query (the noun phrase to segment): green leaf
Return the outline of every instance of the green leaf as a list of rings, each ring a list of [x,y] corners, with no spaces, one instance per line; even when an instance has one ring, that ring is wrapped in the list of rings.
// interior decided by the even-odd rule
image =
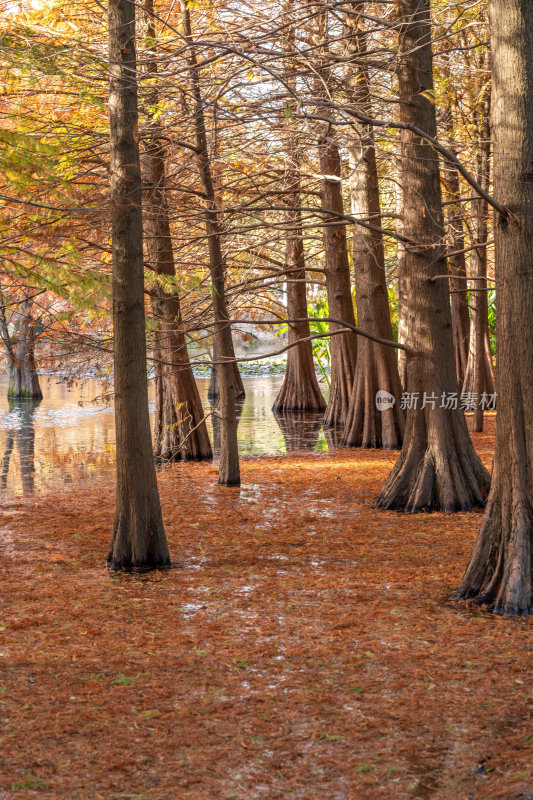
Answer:
[[[36,790],[49,789],[49,784],[43,780],[33,775],[29,775],[14,783],[10,786],[12,791]]]
[[[117,686],[126,686],[130,685],[134,683],[134,678],[119,673],[119,675],[112,681],[112,685]]]

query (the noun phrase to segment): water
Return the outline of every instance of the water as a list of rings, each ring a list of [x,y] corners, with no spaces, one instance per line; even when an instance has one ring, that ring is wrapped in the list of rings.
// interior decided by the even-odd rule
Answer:
[[[115,453],[114,412],[111,398],[106,402],[104,396],[110,388],[96,380],[87,380],[69,385],[51,376],[40,376],[44,399],[41,403],[7,401],[7,376],[0,376],[0,488],[3,494],[25,495],[56,490],[69,484],[75,485],[108,475],[112,482]],[[274,417],[271,408],[282,382],[281,376],[244,378],[246,397],[239,413],[238,440],[241,455],[276,455],[292,452],[323,450],[336,443],[328,431],[327,440],[321,423],[322,415]],[[200,378],[198,384],[206,413],[211,409],[207,399],[208,379]],[[208,418],[208,427],[213,442],[212,417]]]

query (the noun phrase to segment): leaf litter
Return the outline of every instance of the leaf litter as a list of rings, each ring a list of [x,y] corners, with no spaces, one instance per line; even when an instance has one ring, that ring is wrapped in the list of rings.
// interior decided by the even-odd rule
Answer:
[[[60,800],[137,798],[193,800],[301,798],[305,800],[409,799],[476,800],[533,796],[533,694],[531,621],[507,620],[453,602],[453,594],[468,560],[481,519],[480,513],[409,515],[374,510],[372,502],[397,457],[393,452],[343,450],[326,453],[243,459],[244,490],[217,487],[215,465],[175,465],[160,472],[160,488],[169,546],[178,569],[138,576],[108,574],[104,563],[114,513],[114,489],[104,483],[26,500],[4,499],[0,550],[3,589],[0,610],[0,716],[3,742],[0,757],[0,796],[4,799],[44,796]],[[489,467],[492,459],[494,418],[488,415],[487,433],[473,435],[475,445]]]

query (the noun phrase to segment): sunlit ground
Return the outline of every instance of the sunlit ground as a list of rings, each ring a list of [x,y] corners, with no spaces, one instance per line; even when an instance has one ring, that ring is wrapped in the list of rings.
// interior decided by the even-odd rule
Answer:
[[[480,513],[407,515],[374,511],[371,502],[394,460],[394,453],[345,451],[242,461],[244,484],[241,490],[217,488],[215,465],[174,466],[159,475],[170,549],[178,569],[144,577],[108,575],[104,564],[113,518],[113,491],[102,482],[35,498],[5,500],[2,511],[1,560],[3,587],[0,655],[3,740],[0,785],[2,798],[34,797],[33,791],[52,798],[130,798],[210,800],[214,798],[300,798],[307,800],[375,798],[519,798],[533,792],[532,641],[530,620],[505,620],[453,603],[453,593],[468,559],[481,518]],[[491,465],[491,433],[473,436],[487,464]]]

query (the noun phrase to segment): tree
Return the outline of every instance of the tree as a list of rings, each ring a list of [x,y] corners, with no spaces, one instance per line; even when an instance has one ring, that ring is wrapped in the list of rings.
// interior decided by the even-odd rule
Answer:
[[[433,97],[432,55],[429,0],[399,0],[399,27],[398,81],[401,121],[404,125],[401,140],[404,224],[403,233],[408,242],[405,249],[403,278],[407,295],[409,343],[406,392],[416,398],[408,409],[403,447],[398,461],[376,501],[378,508],[412,511],[438,509],[450,512],[484,505],[490,479],[471,443],[463,411],[447,399],[458,393],[451,327],[450,297],[446,278],[446,265],[438,156],[434,149],[408,127],[413,126],[431,137],[436,138],[436,118]]]
[[[286,232],[285,265],[287,280],[287,315],[290,320],[304,320],[307,316],[307,300],[304,243],[303,239],[300,191],[300,156],[298,144],[298,133],[294,119],[295,103],[291,95],[287,101],[282,124],[285,161],[285,172]],[[272,410],[278,413],[286,411],[320,411],[327,407],[317,380],[314,365],[309,322],[289,322],[289,344],[300,342],[298,346],[289,348],[283,383]],[[286,2],[284,18],[285,28],[282,38],[282,44],[285,55],[284,80],[294,94],[296,89],[294,62],[294,25],[291,21],[292,0]]]
[[[154,355],[155,371],[154,452],[157,460],[163,461],[212,459],[212,453],[203,408],[188,356],[178,291],[169,292],[162,283],[157,283],[152,291],[152,308],[156,322]],[[144,224],[145,244],[148,266],[159,276],[174,278],[176,274],[166,189],[166,152],[164,132],[153,111],[148,113],[149,119],[142,136],[143,147],[141,160],[144,194]],[[157,86],[157,54],[155,50],[156,33],[155,29],[153,0],[145,0],[143,12],[143,32],[147,45],[143,53],[143,65],[147,86],[146,105],[148,109],[157,109],[159,102]]]
[[[533,322],[533,106],[533,5],[527,0],[489,0],[493,68],[492,111],[494,196],[509,211],[507,216],[500,215],[495,221],[495,268],[498,309],[496,334],[498,351],[497,372],[498,400],[499,405],[492,486],[480,531],[468,566],[457,593],[458,598],[474,598],[477,603],[486,603],[494,612],[511,615],[531,613],[533,533],[533,395],[531,391],[531,376],[533,372],[533,341],[529,335]]]
[[[448,208],[448,226],[450,233],[450,247],[451,251],[448,258],[448,267],[450,276],[452,327],[456,368],[459,387],[463,388],[468,358],[470,321],[468,305],[466,270],[464,225],[462,208],[458,201],[460,194],[459,177],[455,165],[449,163],[444,165],[444,181],[451,199]]]
[[[492,394],[495,390],[495,382],[488,328],[487,278],[488,206],[486,200],[475,196],[472,204],[473,218],[473,229],[472,236],[474,248],[471,254],[470,276],[471,280],[471,312],[468,359],[465,374],[463,390],[467,392],[473,392],[478,399],[483,393]],[[477,167],[479,183],[488,190],[490,183],[490,157],[491,143],[490,120],[490,86],[485,86],[480,110],[476,107],[476,112],[478,140]],[[483,410],[478,401],[474,408],[473,431],[483,431]]]
[[[31,311],[32,301],[28,298],[17,304],[11,314],[10,325],[7,319],[4,295],[0,291],[0,334],[3,340],[9,375],[8,398],[16,400],[28,399],[35,400],[41,400],[43,396],[40,386],[35,360],[35,347],[36,329],[38,325],[33,318]]]
[[[452,328],[456,368],[459,388],[462,389],[468,360],[470,321],[468,295],[468,287],[466,275],[465,214],[461,200],[459,172],[456,165],[444,159],[442,166],[442,180],[447,202],[446,226],[448,233],[448,270],[450,277]],[[456,85],[452,77],[452,63],[451,52],[445,51],[442,80],[444,89],[442,101],[443,109],[440,122],[441,136],[446,140],[453,155],[458,156],[455,146],[455,138],[456,130],[454,109],[459,106]]]
[[[319,162],[321,179],[320,184],[320,199],[322,215],[322,233],[324,252],[324,265],[329,314],[333,318],[354,325],[355,319],[351,289],[351,284],[342,188],[342,166],[340,149],[335,137],[335,129],[331,110],[332,78],[329,66],[328,41],[328,8],[315,7],[315,19],[311,21],[312,31],[311,39],[312,49],[316,51],[314,90],[317,101],[317,115],[325,120],[317,125]],[[330,391],[324,419],[324,427],[332,427],[344,425],[347,415],[357,359],[357,339],[353,333],[346,332],[332,336],[330,345],[331,353],[331,370]],[[336,324],[331,324],[330,331],[343,330]]]
[[[354,225],[353,252],[358,326],[368,333],[389,340],[393,339],[385,272],[385,264],[380,203],[379,186],[373,130],[370,125],[361,125],[358,130],[352,129],[349,145],[350,163],[350,186],[352,213],[354,217],[371,221],[374,231]],[[401,447],[404,427],[404,412],[400,406],[401,387],[396,356],[393,349],[362,337],[358,344],[357,362],[342,443],[350,446],[396,448]],[[353,12],[364,14],[365,3],[353,3],[352,11],[345,19],[347,49],[352,58],[364,64],[359,70],[350,65],[347,71],[347,81],[352,100],[367,116],[371,116],[370,95],[368,72],[364,65],[366,50],[366,35],[361,18]],[[396,402],[382,410],[377,408],[376,395],[379,390],[386,391],[395,398]]]
[[[207,139],[198,65],[192,33],[188,0],[181,0],[183,28],[188,46],[188,57],[189,75],[194,104],[194,124],[196,139],[195,151],[205,204],[204,217],[208,243],[215,331],[214,336],[214,356],[219,384],[219,411],[221,419],[221,432],[219,485],[240,485],[240,475],[237,432],[236,400],[237,392],[236,376],[237,370],[231,332],[231,325],[227,307],[225,284],[225,262],[222,243],[223,228],[213,182]]]
[[[143,237],[141,200],[141,177],[139,152],[135,25],[135,6],[132,0],[109,0],[109,67],[110,151],[111,155],[110,192],[113,268],[114,373],[116,438],[116,508],[113,534],[108,557],[108,567],[113,570],[141,571],[171,566],[164,529],[152,452],[148,407],[144,294]]]

